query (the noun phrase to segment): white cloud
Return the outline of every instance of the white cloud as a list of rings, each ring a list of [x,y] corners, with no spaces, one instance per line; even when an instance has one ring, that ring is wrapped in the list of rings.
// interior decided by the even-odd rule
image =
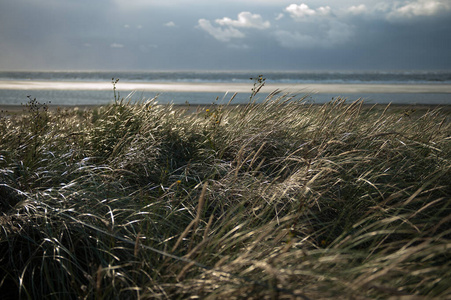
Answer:
[[[293,17],[300,17],[311,16],[315,14],[315,11],[309,8],[307,5],[303,3],[304,4],[299,5],[293,4],[289,5],[285,10]]]
[[[223,42],[227,42],[234,38],[243,38],[245,37],[244,33],[243,33],[235,28],[231,27],[222,28],[220,27],[214,27],[211,23],[211,22],[205,19],[199,19],[198,22],[198,27],[202,29],[211,35],[218,40]]]
[[[165,23],[164,26],[169,27],[176,27],[176,24],[172,21]]]
[[[220,26],[218,27],[213,26],[209,20],[203,19],[199,19],[197,27],[205,31],[218,40],[224,42],[228,42],[233,39],[240,39],[245,37],[245,34],[236,28],[245,28],[266,29],[271,27],[270,21],[264,21],[260,14],[253,14],[249,12],[240,12],[236,20],[226,17],[219,19],[214,20]]]
[[[124,45],[122,44],[117,43],[113,43],[109,46],[112,48],[124,48]]]
[[[316,10],[317,14],[322,16],[326,16],[330,15],[331,10],[332,9],[328,6],[324,7],[320,7]]]
[[[330,6],[320,7],[315,10],[310,8],[307,4],[301,3],[303,4],[298,5],[294,4],[291,4],[284,9],[289,13],[291,17],[295,19],[300,20],[307,17],[314,16],[326,16],[330,14],[331,10]]]
[[[285,8],[285,12],[287,12],[293,20],[302,22],[302,26],[291,25],[291,28],[287,28],[276,31],[273,35],[282,47],[291,48],[302,48],[306,49],[319,48],[328,48],[343,44],[349,41],[354,34],[354,29],[352,25],[347,24],[346,20],[340,18],[344,15],[333,13],[331,7],[327,6],[323,6],[316,8],[311,8],[305,3],[298,4],[291,4]],[[366,6],[354,6],[350,11],[362,10]],[[341,11],[349,14],[348,10]]]
[[[396,8],[386,16],[390,19],[401,18],[411,18],[419,16],[433,16],[441,13],[442,12],[447,11],[451,9],[451,4],[449,1],[431,0],[419,0],[411,2]]]
[[[346,10],[350,13],[356,15],[358,15],[366,13],[368,11],[367,7],[363,4],[359,4],[361,5],[353,6],[350,7]]]
[[[233,20],[227,17],[225,17],[221,19],[217,19],[215,22],[222,26],[239,27],[246,28],[250,28],[265,29],[270,27],[271,25],[269,21],[263,21],[263,18],[258,14],[253,14],[249,12],[242,12],[238,14],[238,18],[237,20]]]

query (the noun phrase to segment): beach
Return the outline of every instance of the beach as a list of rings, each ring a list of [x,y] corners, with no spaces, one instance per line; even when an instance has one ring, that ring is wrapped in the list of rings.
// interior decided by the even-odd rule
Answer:
[[[266,83],[260,92],[267,93],[277,90],[294,93],[335,93],[339,94],[344,93],[451,93],[451,84],[361,84],[320,84],[316,83],[302,84],[292,83],[288,84],[280,83]],[[189,82],[185,83],[177,82],[132,82],[120,81],[117,85],[117,91],[128,91],[132,90],[137,91],[166,92],[219,92],[223,93],[227,92],[248,93],[252,86],[248,83],[216,83],[205,82],[199,83]],[[63,81],[52,81],[0,80],[0,90],[88,90],[112,90],[112,83],[101,81],[97,82]]]
[[[348,72],[308,72],[268,71],[259,73],[248,71],[156,71],[136,72],[77,71],[7,72],[0,72],[0,105],[19,105],[27,101],[27,95],[35,98],[40,102],[59,106],[104,105],[114,100],[114,87],[118,98],[125,98],[134,102],[145,101],[157,97],[160,104],[182,104],[201,105],[215,103],[225,105],[236,92],[233,104],[247,104],[255,88],[260,90],[254,100],[261,103],[271,92],[289,93],[297,99],[303,98],[310,103],[320,104],[328,102],[339,97],[352,101],[363,98],[367,104],[402,104],[451,105],[451,72],[366,72],[362,71]],[[265,74],[258,77],[254,74]]]

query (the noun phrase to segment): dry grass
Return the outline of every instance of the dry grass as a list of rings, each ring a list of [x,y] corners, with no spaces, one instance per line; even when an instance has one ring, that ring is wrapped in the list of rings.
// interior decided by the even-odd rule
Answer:
[[[0,258],[0,289],[3,299],[78,298],[114,299],[143,298],[182,299],[199,297],[209,299],[298,299],[418,297],[451,298],[451,271],[450,132],[449,116],[438,109],[419,113],[366,107],[361,102],[347,103],[341,98],[319,107],[274,91],[263,104],[251,103],[246,106],[212,106],[189,115],[171,106],[159,106],[153,101],[131,105],[126,100],[87,111],[48,111],[38,104],[30,113],[0,119]]]

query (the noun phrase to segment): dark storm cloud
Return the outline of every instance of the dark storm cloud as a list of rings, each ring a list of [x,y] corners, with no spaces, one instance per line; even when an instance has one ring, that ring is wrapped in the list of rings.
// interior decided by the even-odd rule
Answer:
[[[451,69],[450,49],[451,19],[451,5],[450,1],[428,0],[416,0],[404,2],[382,1],[375,3],[371,1],[268,1],[264,0],[218,1],[193,0],[189,2],[171,0],[163,1],[131,0],[71,1],[67,0],[15,1],[0,0],[0,69],[381,69]]]

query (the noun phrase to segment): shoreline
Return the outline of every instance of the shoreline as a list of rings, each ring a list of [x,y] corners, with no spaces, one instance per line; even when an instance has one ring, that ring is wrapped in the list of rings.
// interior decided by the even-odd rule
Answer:
[[[284,92],[297,93],[373,93],[377,94],[382,93],[430,93],[451,94],[451,84],[303,84],[294,84],[266,83],[261,90],[262,93],[269,93],[279,89]],[[247,83],[190,83],[168,82],[119,82],[116,87],[118,91],[135,91],[170,92],[219,92],[223,93],[227,92],[250,93],[251,89],[254,85]],[[112,90],[113,86],[111,82],[73,81],[37,81],[15,80],[0,80],[0,90]]]

